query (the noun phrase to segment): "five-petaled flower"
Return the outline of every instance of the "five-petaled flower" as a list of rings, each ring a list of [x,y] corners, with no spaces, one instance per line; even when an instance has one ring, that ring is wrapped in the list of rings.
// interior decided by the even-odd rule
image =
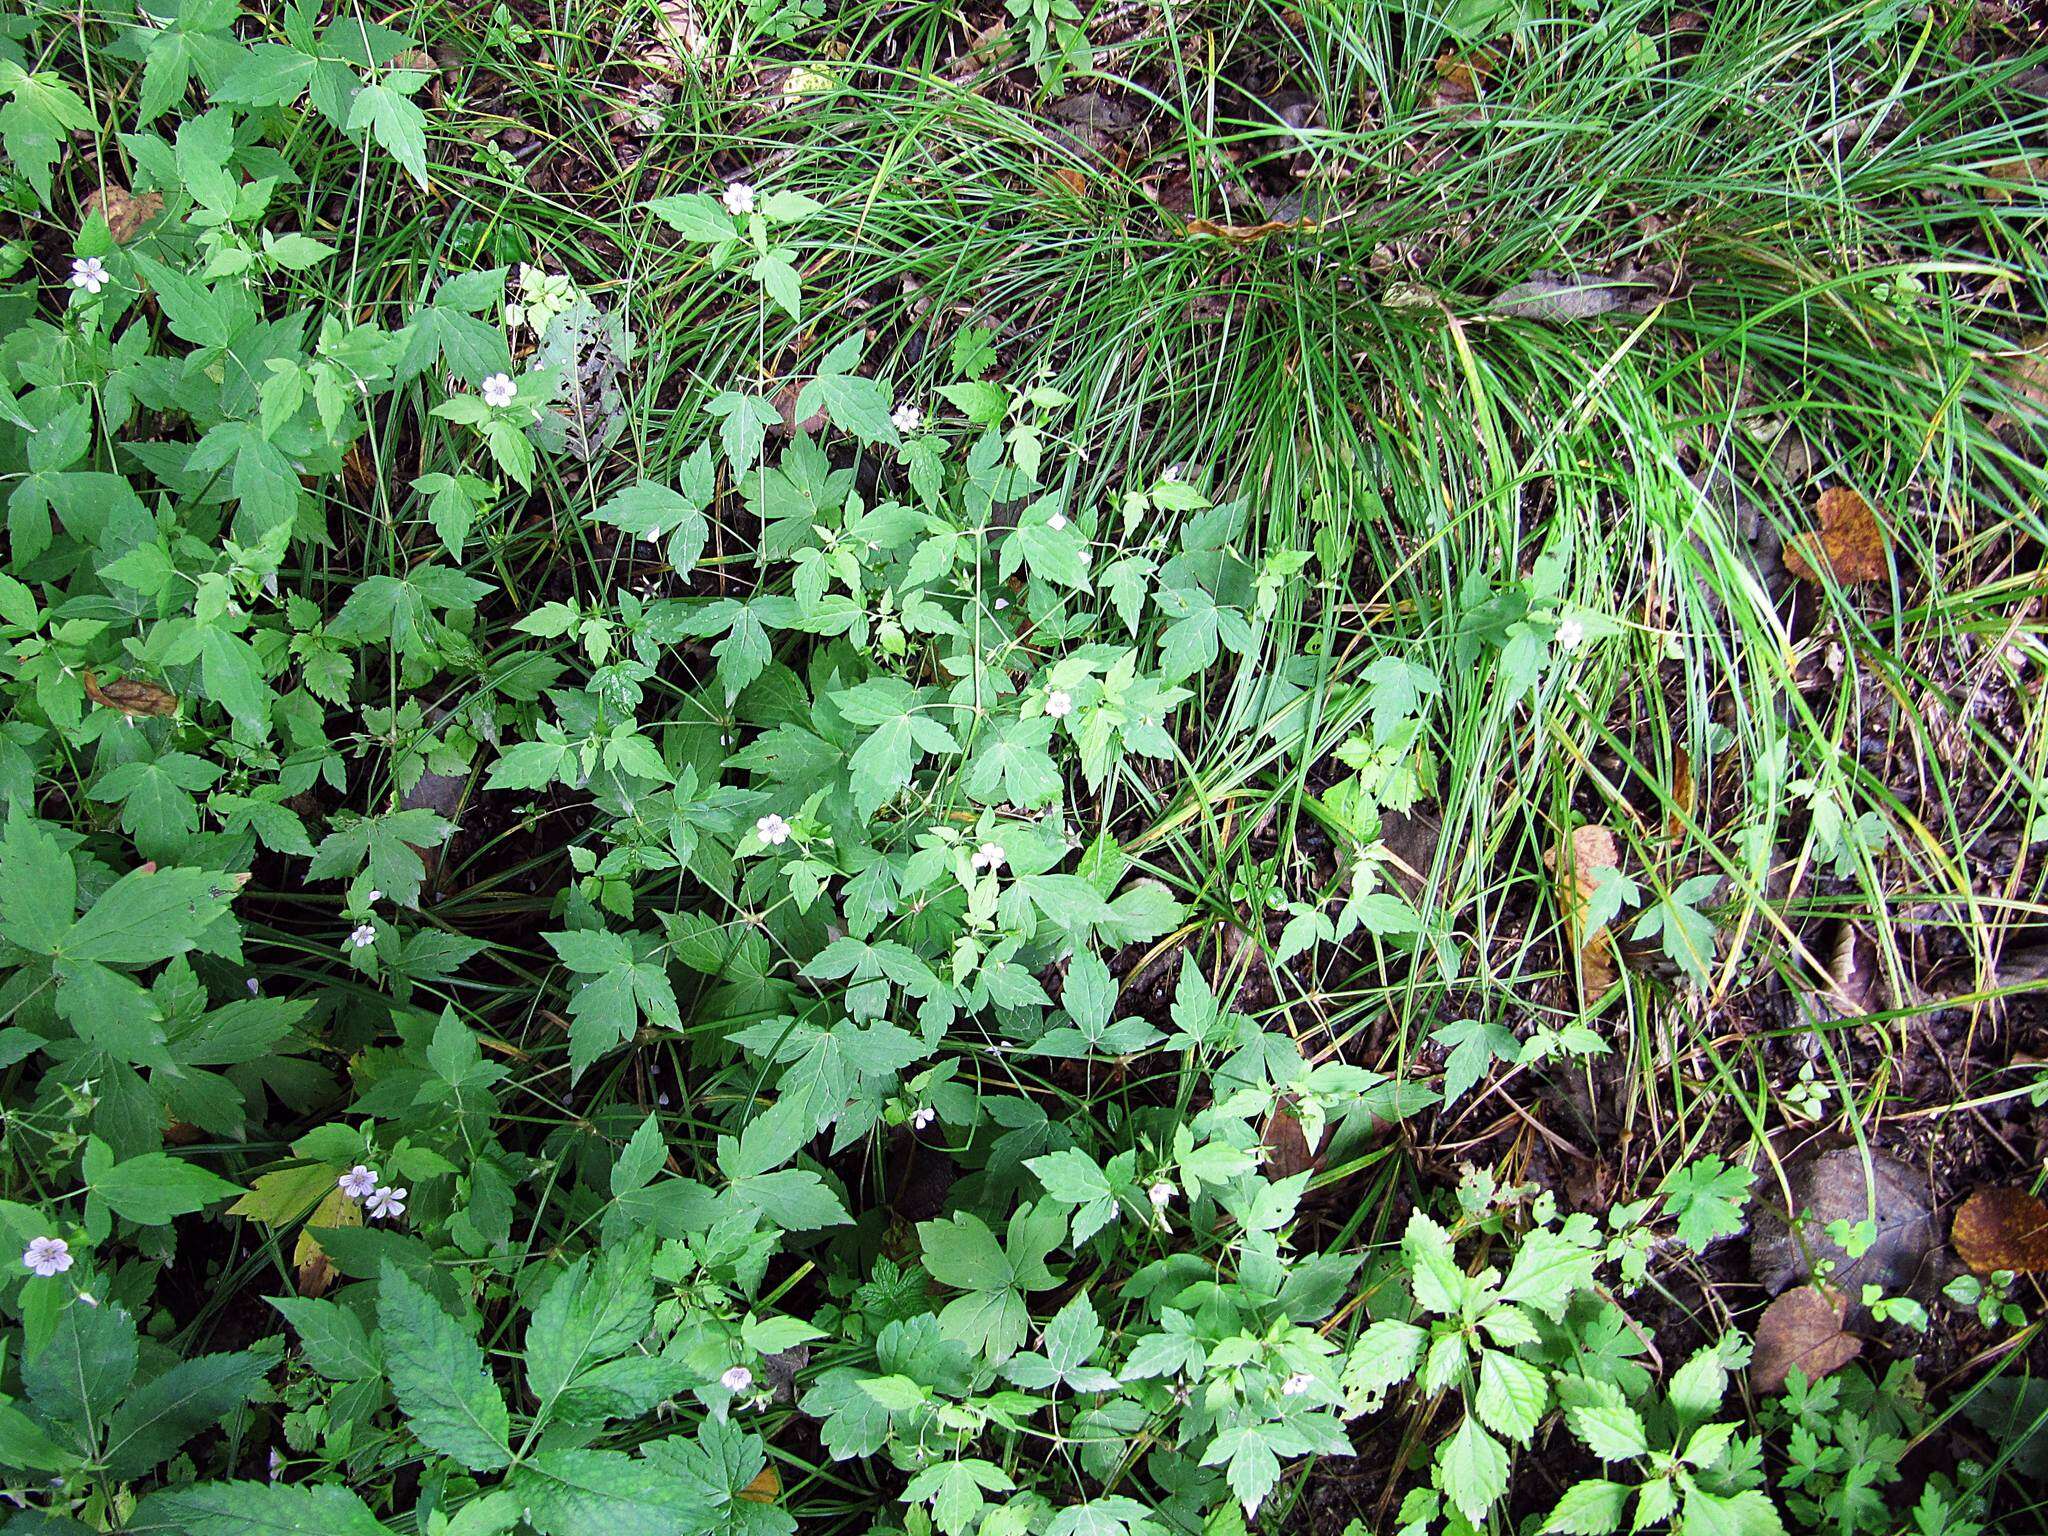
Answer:
[[[68,1271],[74,1262],[66,1240],[54,1237],[38,1237],[31,1240],[23,1256],[22,1263],[40,1277],[49,1277]]]
[[[377,1174],[375,1170],[359,1163],[338,1178],[337,1183],[340,1190],[352,1200],[359,1202],[369,1197],[377,1187]]]
[[[921,1106],[912,1114],[911,1121],[913,1129],[921,1131],[928,1127],[936,1118],[936,1110],[929,1106]]]
[[[735,216],[753,213],[755,207],[754,190],[748,183],[735,181],[727,184],[722,195],[722,201],[729,212]]]
[[[756,835],[764,845],[777,846],[787,841],[791,833],[790,825],[780,814],[770,813],[757,819],[755,826]]]
[[[1584,623],[1574,615],[1563,619],[1557,628],[1554,641],[1560,650],[1566,652],[1576,651],[1587,637]]]
[[[367,922],[354,928],[349,935],[349,941],[352,946],[359,949],[372,945],[377,937],[375,927]]]
[[[923,413],[916,405],[906,403],[896,407],[891,416],[891,423],[902,434],[909,435],[918,431],[923,423]]]
[[[1313,1384],[1313,1377],[1305,1372],[1295,1372],[1286,1379],[1282,1386],[1282,1394],[1290,1397],[1302,1395],[1307,1392]]]
[[[1073,702],[1070,692],[1062,689],[1054,689],[1049,693],[1045,706],[1045,715],[1058,720],[1067,716],[1073,711]]]
[[[736,1394],[747,1391],[753,1384],[753,1375],[750,1369],[743,1365],[733,1365],[720,1376],[720,1382],[727,1390]]]
[[[69,280],[71,286],[96,296],[112,279],[102,260],[97,257],[73,258]]]
[[[975,871],[987,870],[991,872],[1001,867],[1006,861],[1006,853],[1000,845],[989,840],[979,845],[972,857],[971,864]]]
[[[1160,1180],[1152,1184],[1147,1193],[1153,1208],[1162,1210],[1171,1203],[1174,1196],[1174,1187],[1170,1181]]]
[[[516,385],[508,374],[501,372],[491,375],[483,380],[480,387],[482,398],[487,405],[496,408],[508,407],[516,396]]]
[[[404,1213],[409,1192],[409,1188],[389,1186],[384,1186],[376,1189],[369,1195],[366,1204],[368,1215],[374,1219],[395,1219]]]

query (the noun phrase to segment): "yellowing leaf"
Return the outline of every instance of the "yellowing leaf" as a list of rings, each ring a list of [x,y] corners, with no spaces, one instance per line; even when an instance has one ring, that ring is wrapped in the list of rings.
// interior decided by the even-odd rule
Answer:
[[[318,1163],[295,1166],[266,1173],[255,1179],[248,1192],[227,1209],[227,1214],[249,1217],[273,1227],[289,1224],[304,1216],[327,1197],[340,1194],[337,1170],[328,1165]]]

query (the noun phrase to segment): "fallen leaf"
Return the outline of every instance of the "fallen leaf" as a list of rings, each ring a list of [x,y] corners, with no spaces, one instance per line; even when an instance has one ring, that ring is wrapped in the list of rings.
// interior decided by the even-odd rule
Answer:
[[[332,1265],[314,1232],[314,1228],[337,1228],[358,1227],[363,1223],[362,1207],[337,1186],[330,1190],[308,1219],[298,1238],[294,1253],[294,1262],[299,1290],[302,1295],[318,1297],[333,1283],[334,1273]]]
[[[1995,368],[1994,374],[2011,387],[2024,413],[2038,420],[2048,420],[2048,332],[2039,332],[2027,338],[2021,351]],[[2014,416],[2000,410],[1992,416],[1989,425],[1995,431],[2014,423]]]
[[[1270,220],[1254,225],[1221,224],[1204,218],[1196,218],[1186,221],[1185,233],[1192,237],[1214,237],[1234,245],[1248,245],[1278,233],[1291,232],[1314,232],[1319,226],[1313,221],[1305,218],[1290,220]]]
[[[759,1503],[774,1503],[782,1494],[782,1482],[775,1468],[771,1465],[763,1468],[738,1494],[740,1498]]]
[[[1671,787],[1671,807],[1667,816],[1667,837],[1673,841],[1683,840],[1687,822],[1696,817],[1698,800],[1697,786],[1689,753],[1682,747],[1675,747]]]
[[[1831,573],[1836,582],[1846,585],[1883,581],[1888,576],[1887,540],[1881,523],[1859,493],[1849,487],[1834,487],[1820,495],[1816,507],[1819,532],[1796,537],[1785,544],[1784,565],[1794,577],[1816,584],[1822,583],[1821,567]]]
[[[88,221],[94,214],[103,214],[115,244],[126,244],[138,231],[161,211],[164,200],[160,193],[152,191],[138,197],[118,185],[110,185],[89,193],[81,207]]]
[[[2032,1273],[2048,1270],[2048,1207],[2041,1199],[2018,1188],[1979,1189],[1970,1195],[1957,1215],[1952,1230],[1952,1243],[1963,1262],[1980,1275],[2004,1271]]]
[[[1758,1323],[1750,1372],[1751,1386],[1761,1394],[1781,1392],[1792,1369],[1800,1369],[1811,1383],[1841,1368],[1860,1353],[1863,1340],[1844,1331],[1845,1301],[1840,1293],[1803,1286],[1782,1293],[1768,1306]]]
[[[1583,932],[1585,914],[1603,870],[1619,868],[1619,846],[1612,831],[1599,825],[1582,825],[1573,831],[1568,852],[1563,848],[1554,850],[1548,861],[1558,881],[1557,898],[1577,957],[1582,996],[1590,999],[1604,994],[1616,980],[1612,940],[1605,923]]]
[[[82,673],[87,695],[97,704],[133,716],[167,716],[175,713],[178,703],[177,697],[159,685],[136,679],[119,679],[104,685],[98,684],[91,670]]]
[[[1765,1289],[1774,1293],[1812,1279],[1823,1263],[1828,1280],[1851,1299],[1851,1311],[1860,1314],[1862,1287],[1875,1284],[1885,1296],[1907,1294],[1926,1285],[1939,1239],[1927,1177],[1920,1170],[1882,1152],[1847,1144],[1803,1153],[1784,1165],[1784,1188],[1771,1176],[1760,1182],[1753,1211],[1750,1253],[1752,1270]],[[1839,1220],[1854,1224],[1873,1220],[1875,1239],[1854,1258],[1827,1233],[1829,1225]]]
[[[1056,179],[1069,191],[1078,197],[1086,195],[1088,184],[1085,173],[1072,167],[1055,167],[1052,172]]]

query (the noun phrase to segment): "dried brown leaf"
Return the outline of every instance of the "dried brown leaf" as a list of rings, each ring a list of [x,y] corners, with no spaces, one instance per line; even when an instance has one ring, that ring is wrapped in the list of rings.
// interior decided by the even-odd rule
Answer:
[[[96,213],[104,216],[112,237],[117,244],[124,244],[161,211],[164,200],[160,193],[152,191],[136,196],[120,186],[112,184],[89,193],[83,204],[83,212],[88,220]]]
[[[2048,1272],[2048,1206],[2039,1198],[2017,1188],[1989,1188],[1973,1192],[1958,1213],[1952,1229],[1952,1243],[1959,1257],[1975,1272],[1983,1275],[2002,1270],[2023,1273]]]
[[[1838,582],[1845,585],[1882,581],[1888,576],[1887,541],[1883,526],[1859,493],[1849,487],[1834,487],[1823,493],[1815,506],[1819,532],[1799,536],[1785,543],[1784,565],[1793,576],[1811,583],[1821,584],[1823,568]]]
[[[337,1187],[326,1195],[308,1218],[299,1235],[294,1252],[297,1285],[302,1296],[319,1297],[333,1284],[334,1270],[330,1260],[314,1233],[314,1228],[339,1228],[361,1226],[363,1208]]]
[[[1671,806],[1667,816],[1666,830],[1669,840],[1680,841],[1685,835],[1687,821],[1696,817],[1698,802],[1697,785],[1689,752],[1683,746],[1675,747],[1671,786]]]
[[[1311,219],[1270,220],[1254,225],[1221,224],[1203,217],[1187,220],[1184,233],[1192,237],[1213,237],[1238,246],[1252,244],[1278,233],[1298,232],[1311,233],[1319,226]]]
[[[1557,897],[1578,961],[1582,995],[1590,999],[1605,993],[1616,979],[1612,938],[1604,923],[1588,932],[1584,930],[1585,915],[1602,871],[1619,867],[1619,846],[1612,831],[1599,825],[1582,825],[1574,830],[1568,846],[1554,850],[1548,861],[1557,880]]]
[[[1841,1368],[1861,1352],[1862,1340],[1844,1331],[1845,1301],[1839,1293],[1801,1286],[1780,1294],[1766,1309],[1758,1324],[1750,1372],[1751,1386],[1765,1395],[1782,1391],[1791,1370],[1800,1369],[1810,1381],[1816,1381]]]
[[[82,673],[87,696],[100,706],[114,709],[131,716],[168,716],[175,713],[178,703],[177,697],[159,685],[138,679],[118,679],[101,686],[89,670]]]

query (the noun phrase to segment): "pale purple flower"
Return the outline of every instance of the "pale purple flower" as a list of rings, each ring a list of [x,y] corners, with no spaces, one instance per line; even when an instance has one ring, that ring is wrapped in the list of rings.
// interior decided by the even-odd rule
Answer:
[[[998,596],[995,600],[993,605],[996,611],[1001,612],[1009,607],[1009,600],[1005,597]]]
[[[32,1239],[23,1255],[22,1263],[40,1277],[50,1277],[69,1270],[74,1262],[65,1239],[53,1237],[38,1237]]]
[[[752,1386],[754,1378],[750,1369],[743,1365],[734,1365],[726,1370],[720,1377],[721,1384],[729,1391],[736,1394],[747,1391]]]
[[[245,978],[245,987],[250,996],[259,996],[261,991],[259,979],[252,976]]]
[[[348,937],[351,945],[359,949],[373,945],[377,936],[374,926],[365,922],[352,930]]]
[[[1151,1185],[1148,1191],[1149,1200],[1155,1209],[1163,1210],[1172,1202],[1175,1192],[1173,1184],[1166,1180],[1159,1180]]]
[[[748,183],[736,181],[727,184],[721,199],[728,211],[735,216],[751,214],[755,209],[754,190]]]
[[[274,1447],[269,1451],[268,1468],[269,1479],[274,1482],[280,1479],[285,1467],[285,1459],[279,1451]]]
[[[365,903],[366,906],[373,905],[384,897],[382,891],[374,888],[367,892]]]
[[[1006,854],[1000,845],[990,841],[981,844],[972,856],[971,864],[975,871],[987,870],[992,872],[1006,863]]]
[[[383,1186],[376,1189],[369,1195],[366,1208],[372,1219],[395,1219],[405,1212],[409,1189],[402,1187]]]
[[[791,833],[791,829],[787,821],[779,814],[771,813],[757,819],[755,826],[756,835],[762,843],[771,846],[778,846],[787,841]]]
[[[377,1174],[375,1170],[359,1163],[338,1178],[337,1185],[349,1198],[359,1202],[369,1197],[377,1187]]]
[[[97,257],[73,258],[69,282],[72,287],[96,296],[112,279],[102,260]]]
[[[929,1106],[921,1106],[912,1114],[911,1123],[914,1130],[922,1131],[932,1124],[936,1118],[936,1110]]]
[[[483,400],[489,407],[498,408],[508,406],[514,401],[517,386],[508,374],[499,372],[484,379],[480,387]]]
[[[906,403],[898,406],[891,414],[891,423],[902,434],[909,435],[918,431],[923,423],[923,412],[913,404]]]
[[[1055,719],[1060,719],[1070,715],[1074,707],[1071,694],[1065,689],[1054,689],[1049,693],[1045,706],[1045,715]]]
[[[1281,1390],[1283,1395],[1291,1397],[1303,1395],[1314,1385],[1313,1377],[1308,1373],[1298,1371],[1289,1376],[1283,1384]]]

